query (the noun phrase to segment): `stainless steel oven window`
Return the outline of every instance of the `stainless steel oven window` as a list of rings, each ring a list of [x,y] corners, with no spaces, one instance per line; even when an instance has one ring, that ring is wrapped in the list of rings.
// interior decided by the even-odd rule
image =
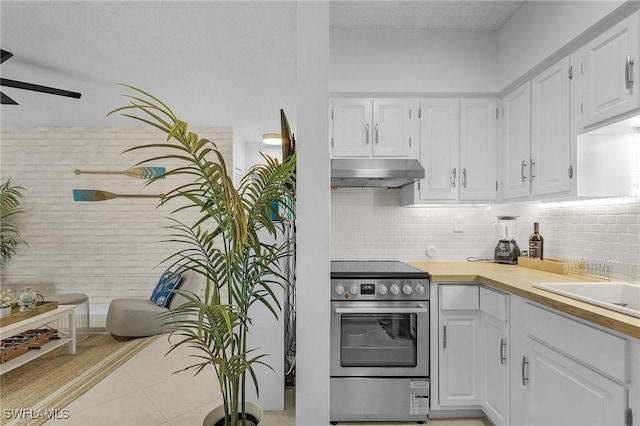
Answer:
[[[341,340],[340,361],[341,367],[416,367],[418,354],[417,329],[417,315],[413,313],[383,313],[377,314],[367,313],[365,314],[342,314],[341,319]]]

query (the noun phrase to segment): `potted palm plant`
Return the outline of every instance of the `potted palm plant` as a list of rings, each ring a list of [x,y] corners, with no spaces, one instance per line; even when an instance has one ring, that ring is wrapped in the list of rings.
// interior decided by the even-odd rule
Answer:
[[[249,347],[247,339],[252,323],[250,308],[260,302],[277,316],[281,306],[274,290],[283,284],[285,277],[280,266],[282,258],[292,254],[292,244],[288,241],[279,242],[265,241],[264,234],[275,236],[283,231],[284,216],[293,217],[293,201],[296,179],[296,159],[295,152],[282,162],[263,154],[265,164],[252,167],[241,180],[237,188],[228,174],[224,158],[213,143],[188,130],[188,124],[178,119],[167,105],[147,92],[127,85],[134,93],[129,97],[130,103],[108,113],[118,113],[159,129],[167,135],[166,141],[138,146],[128,151],[151,149],[156,155],[138,164],[156,161],[170,161],[179,165],[164,175],[188,177],[188,183],[181,184],[166,193],[160,204],[174,200],[177,206],[171,213],[168,240],[180,244],[180,249],[166,260],[174,267],[193,270],[204,276],[206,285],[203,296],[177,291],[189,300],[168,314],[167,319],[173,322],[174,330],[171,335],[171,351],[181,347],[195,348],[194,363],[186,368],[197,374],[212,366],[215,371],[218,386],[223,398],[220,415],[213,411],[205,419],[205,425],[242,425],[257,424],[260,418],[251,418],[250,408],[254,406],[245,400],[248,379],[259,389],[253,366],[264,363],[265,355]],[[189,223],[177,217],[189,210],[197,212]]]
[[[23,187],[13,185],[9,179],[0,186],[0,267],[3,271],[6,263],[16,252],[18,246],[25,243],[20,237],[18,221],[23,212],[21,205]]]

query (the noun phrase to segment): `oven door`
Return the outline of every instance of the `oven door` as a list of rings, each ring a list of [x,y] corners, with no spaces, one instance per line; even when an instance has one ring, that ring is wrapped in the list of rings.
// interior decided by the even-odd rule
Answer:
[[[429,302],[358,302],[332,302],[331,323],[331,376],[338,377],[382,377],[387,376],[404,377],[427,377],[429,369]]]

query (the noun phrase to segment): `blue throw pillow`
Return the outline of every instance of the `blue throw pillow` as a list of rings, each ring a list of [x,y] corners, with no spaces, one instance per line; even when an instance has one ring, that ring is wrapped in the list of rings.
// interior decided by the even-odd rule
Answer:
[[[161,277],[158,283],[152,293],[150,300],[157,305],[163,307],[167,307],[174,295],[173,290],[178,287],[182,279],[182,275],[171,271],[167,269]]]

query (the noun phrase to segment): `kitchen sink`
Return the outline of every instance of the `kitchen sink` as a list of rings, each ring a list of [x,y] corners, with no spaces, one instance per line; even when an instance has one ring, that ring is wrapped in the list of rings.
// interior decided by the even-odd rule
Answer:
[[[640,318],[640,285],[623,282],[562,282],[560,283],[534,283],[533,287],[548,291],[581,301],[613,310]]]

